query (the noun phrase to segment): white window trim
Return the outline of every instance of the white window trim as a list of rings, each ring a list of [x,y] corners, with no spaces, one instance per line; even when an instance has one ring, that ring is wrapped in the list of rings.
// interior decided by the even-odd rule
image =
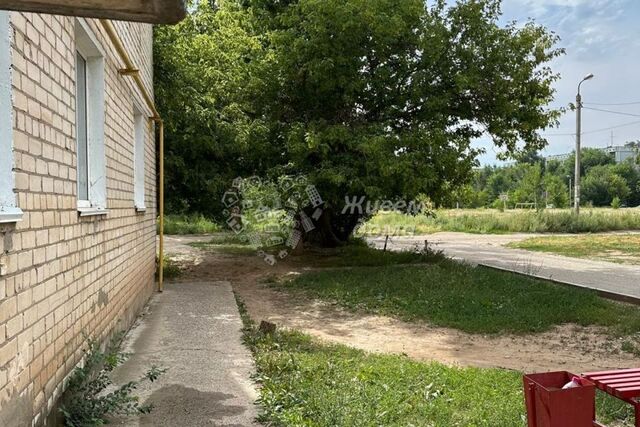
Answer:
[[[76,19],[76,29],[75,33],[76,49],[86,61],[86,71],[87,79],[86,83],[87,113],[87,146],[88,194],[89,200],[78,200],[77,208],[80,216],[105,215],[107,211],[106,167],[105,146],[105,85],[104,54],[90,28],[83,19]]]
[[[136,107],[134,107],[134,181],[134,204],[137,212],[146,212],[146,206],[145,200],[146,196],[145,179],[146,173],[145,151],[146,143],[146,129],[147,123],[146,116]]]
[[[99,216],[106,215],[108,214],[108,210],[103,208],[85,207],[80,207],[80,205],[77,209],[78,212],[81,217],[92,216]]]
[[[11,49],[12,33],[9,13],[5,11],[0,11],[0,129],[7,130],[0,133],[0,223],[12,223],[22,221],[23,213],[16,203],[14,165],[13,140],[13,118],[12,95]]]

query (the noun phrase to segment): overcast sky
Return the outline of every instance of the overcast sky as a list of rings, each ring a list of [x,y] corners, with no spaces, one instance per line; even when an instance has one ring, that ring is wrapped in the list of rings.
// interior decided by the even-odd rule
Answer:
[[[504,22],[515,20],[523,22],[530,18],[556,32],[561,38],[560,46],[566,49],[566,55],[552,63],[552,68],[561,75],[561,80],[555,84],[557,91],[555,105],[565,106],[574,101],[578,83],[586,74],[593,73],[597,76],[582,86],[583,102],[588,107],[624,112],[638,117],[628,116],[588,110],[583,111],[583,147],[603,147],[611,144],[612,131],[614,145],[622,144],[627,141],[640,139],[640,0],[503,0]],[[575,137],[571,135],[551,135],[546,139],[550,142],[543,155],[571,152],[575,144]],[[548,134],[566,134],[575,133],[575,112],[570,111],[561,120],[560,128],[550,130]],[[479,140],[475,145],[487,148],[487,153],[479,158],[482,164],[497,164],[491,140]],[[589,103],[618,104],[637,102],[633,105],[588,105]],[[601,130],[616,126],[611,130]]]

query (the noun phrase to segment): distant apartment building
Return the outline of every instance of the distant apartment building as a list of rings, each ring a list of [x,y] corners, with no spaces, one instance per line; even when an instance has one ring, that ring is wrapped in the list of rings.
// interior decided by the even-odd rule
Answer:
[[[621,163],[631,158],[634,158],[638,156],[638,152],[636,148],[629,146],[609,146],[604,148],[594,148],[596,149],[608,153],[612,156],[616,163]],[[563,154],[546,156],[545,159],[547,161],[564,161],[570,158],[573,154],[573,152]]]
[[[572,154],[573,153],[568,153],[566,154],[552,155],[545,157],[545,160],[548,161],[564,161],[570,158]]]
[[[601,149],[610,154],[614,157],[616,163],[622,163],[628,159],[637,157],[638,153],[634,147],[622,146],[612,146]]]
[[[147,119],[151,115],[133,81],[119,73],[122,66],[117,53],[98,20],[62,16],[0,11],[0,426],[36,426],[45,424],[62,390],[63,381],[81,359],[85,335],[99,338],[130,325],[153,291],[156,256],[156,151],[152,129]],[[149,24],[113,22],[118,36],[137,67],[147,92],[152,94],[152,28]]]

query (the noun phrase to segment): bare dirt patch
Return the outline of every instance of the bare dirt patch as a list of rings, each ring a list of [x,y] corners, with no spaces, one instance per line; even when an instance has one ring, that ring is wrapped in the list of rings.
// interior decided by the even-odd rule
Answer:
[[[632,254],[628,253],[618,250],[608,250],[601,252],[597,253],[591,258],[596,260],[601,259],[606,261],[634,265],[640,265],[640,254]]]
[[[176,281],[209,280],[229,280],[235,291],[244,302],[251,317],[257,322],[265,320],[275,323],[280,327],[297,329],[327,341],[340,343],[372,352],[405,354],[417,360],[434,360],[451,365],[504,368],[530,372],[562,369],[577,372],[622,368],[638,365],[638,358],[620,350],[622,340],[612,338],[601,328],[564,325],[544,333],[524,336],[514,335],[488,336],[467,334],[453,329],[434,327],[425,323],[411,323],[388,317],[350,312],[328,303],[282,292],[263,282],[272,278],[301,273],[315,267],[301,264],[294,256],[271,267],[257,257],[230,255],[190,248],[181,250],[183,259],[188,259],[187,254],[197,262],[185,261],[183,273]],[[173,241],[167,245],[169,254],[182,244]]]

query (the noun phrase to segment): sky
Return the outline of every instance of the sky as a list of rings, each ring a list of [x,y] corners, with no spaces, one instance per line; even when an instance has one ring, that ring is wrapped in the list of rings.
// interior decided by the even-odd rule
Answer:
[[[583,104],[588,107],[626,113],[631,115],[614,114],[590,110],[583,110],[583,147],[603,147],[611,145],[613,132],[613,145],[621,145],[628,141],[640,139],[640,0],[503,0],[503,22],[513,21],[524,22],[530,17],[562,37],[558,47],[566,48],[566,55],[553,61],[551,65],[553,70],[561,75],[561,79],[554,85],[557,90],[554,106],[565,107],[575,100],[578,82],[591,72],[595,75],[594,79],[586,82],[582,86]],[[575,146],[575,112],[569,110],[562,118],[559,127],[542,132],[550,143],[541,155],[561,154],[571,152]],[[482,165],[499,164],[490,139],[477,140],[474,146],[486,148],[486,153],[478,158]],[[594,105],[599,104],[621,104],[636,103],[632,105]]]

